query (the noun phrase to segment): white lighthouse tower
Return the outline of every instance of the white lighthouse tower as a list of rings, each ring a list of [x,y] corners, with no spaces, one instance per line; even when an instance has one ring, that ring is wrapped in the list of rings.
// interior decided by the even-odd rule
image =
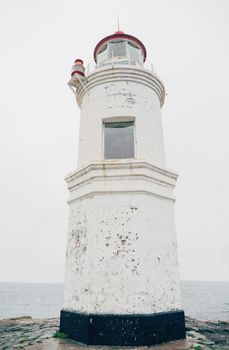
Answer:
[[[135,37],[119,31],[99,41],[94,51],[95,66],[85,74],[82,60],[76,60],[72,70],[72,77],[69,83],[75,94],[81,113],[78,164],[77,169],[65,178],[70,193],[69,206],[70,210],[64,297],[64,305],[61,311],[60,330],[73,339],[86,344],[103,345],[128,345],[132,346],[149,345],[185,337],[184,313],[181,309],[177,254],[176,232],[174,218],[174,198],[173,191],[177,177],[176,173],[166,168],[161,116],[161,108],[164,102],[165,92],[163,83],[153,71],[151,66],[146,65],[146,50],[142,42]]]

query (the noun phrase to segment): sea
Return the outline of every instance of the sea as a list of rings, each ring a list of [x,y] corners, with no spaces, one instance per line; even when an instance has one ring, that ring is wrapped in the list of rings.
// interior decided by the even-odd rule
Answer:
[[[58,317],[63,303],[63,284],[31,283],[0,283],[0,319],[24,316],[32,316],[32,318],[41,318]],[[201,320],[229,320],[229,282],[211,282],[181,281],[181,287],[182,307],[185,311],[185,315]]]

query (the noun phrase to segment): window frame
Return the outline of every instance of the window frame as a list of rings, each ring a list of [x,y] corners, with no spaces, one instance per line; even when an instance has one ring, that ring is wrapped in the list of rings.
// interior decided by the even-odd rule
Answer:
[[[136,118],[134,117],[129,116],[129,117],[120,116],[118,117],[113,117],[103,118],[102,121],[102,141],[103,139],[102,146],[102,150],[103,160],[108,161],[121,160],[132,159],[136,159],[137,148],[136,145]],[[112,123],[118,123],[118,122],[122,123],[123,122],[133,122],[133,144],[134,150],[133,148],[134,157],[128,158],[105,158],[105,124]]]

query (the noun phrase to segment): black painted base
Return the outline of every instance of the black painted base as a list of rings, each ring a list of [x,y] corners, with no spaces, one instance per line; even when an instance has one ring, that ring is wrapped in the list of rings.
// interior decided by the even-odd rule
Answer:
[[[125,346],[145,346],[157,344],[168,341],[181,339],[185,338],[185,328],[184,311],[180,310],[151,314],[127,314],[123,315],[109,314],[93,314],[79,313],[62,310],[60,318],[60,332],[66,333],[68,337],[82,343],[89,345],[102,345]]]

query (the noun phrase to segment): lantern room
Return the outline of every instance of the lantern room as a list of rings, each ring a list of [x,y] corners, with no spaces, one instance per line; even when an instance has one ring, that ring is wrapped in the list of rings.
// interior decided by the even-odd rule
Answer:
[[[135,37],[127,34],[121,31],[117,31],[112,35],[106,37],[99,42],[96,46],[94,52],[94,59],[96,63],[98,68],[111,64],[118,64],[129,65],[142,66],[146,58],[146,51],[145,47],[141,41]]]

